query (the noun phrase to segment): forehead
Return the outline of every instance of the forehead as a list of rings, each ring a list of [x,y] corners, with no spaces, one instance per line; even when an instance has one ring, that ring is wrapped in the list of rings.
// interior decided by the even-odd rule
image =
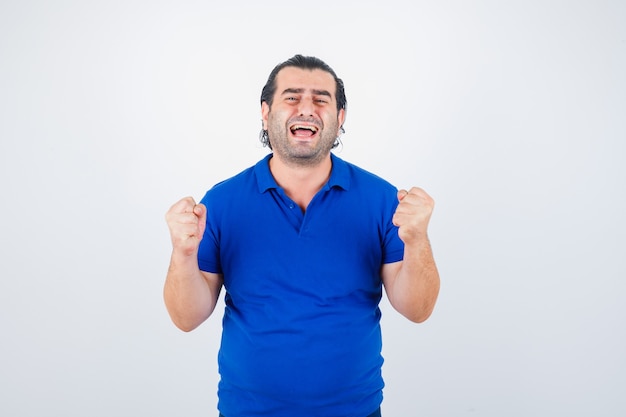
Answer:
[[[294,67],[284,67],[276,76],[276,94],[281,95],[286,89],[301,89],[306,91],[311,90],[324,90],[329,92],[334,100],[336,93],[336,84],[333,76],[328,72],[318,69],[311,70]]]

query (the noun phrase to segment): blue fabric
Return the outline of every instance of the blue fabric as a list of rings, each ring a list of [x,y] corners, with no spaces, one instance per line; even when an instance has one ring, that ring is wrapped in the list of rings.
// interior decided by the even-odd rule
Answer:
[[[381,405],[382,397],[380,311],[378,306],[382,293],[381,264],[400,261],[403,255],[403,245],[391,220],[397,204],[396,189],[384,180],[332,155],[333,169],[328,182],[312,200],[304,214],[275,182],[269,169],[270,154],[254,166],[212,188],[202,200],[208,209],[207,226],[198,257],[200,269],[223,274],[226,291],[222,341],[218,359],[221,378],[218,391],[220,411],[230,417],[280,416],[289,417],[328,416],[363,417]]]
[[[381,409],[379,407],[379,409],[367,416],[368,417],[382,417],[381,413]],[[224,415],[220,413],[219,416],[220,417],[225,417]]]

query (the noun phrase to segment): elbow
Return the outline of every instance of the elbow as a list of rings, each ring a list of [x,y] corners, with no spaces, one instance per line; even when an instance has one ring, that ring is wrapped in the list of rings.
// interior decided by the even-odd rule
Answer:
[[[173,309],[168,308],[168,312],[171,320],[174,325],[179,329],[184,332],[188,333],[194,330],[198,327],[209,317],[210,313],[203,312],[203,313],[184,310],[180,311]]]
[[[168,314],[173,324],[182,331],[187,333],[192,331],[199,327],[212,313],[214,308],[201,307],[203,308],[192,308],[188,305],[182,305],[176,300],[173,301],[165,296],[165,303]]]
[[[396,305],[392,304],[397,311],[406,318],[410,321],[414,323],[422,323],[429,319],[432,314],[434,310],[435,304],[435,300],[421,300],[417,301],[413,300],[412,302],[405,302],[401,304],[396,303]]]
[[[425,322],[432,314],[433,309],[431,309],[427,311],[420,311],[408,312],[403,314],[408,320],[414,323],[419,324]]]
[[[196,316],[187,316],[183,317],[179,316],[171,316],[170,317],[174,325],[180,330],[186,333],[190,332],[194,330],[200,326],[208,317],[208,315]]]
[[[401,308],[397,308],[407,319],[414,323],[422,323],[430,318],[434,310],[438,298],[439,290],[438,284],[432,291],[426,292],[424,296],[420,296],[412,298],[404,298],[400,304]]]
[[[183,321],[179,321],[172,319],[173,322],[176,327],[180,330],[186,333],[190,332],[196,329],[199,325],[199,323],[195,323]]]

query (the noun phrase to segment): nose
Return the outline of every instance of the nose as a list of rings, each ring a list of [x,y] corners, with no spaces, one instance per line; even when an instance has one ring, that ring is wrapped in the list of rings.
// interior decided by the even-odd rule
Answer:
[[[313,116],[315,112],[314,109],[314,105],[312,97],[302,97],[299,104],[298,111],[300,116],[309,117],[309,116]]]

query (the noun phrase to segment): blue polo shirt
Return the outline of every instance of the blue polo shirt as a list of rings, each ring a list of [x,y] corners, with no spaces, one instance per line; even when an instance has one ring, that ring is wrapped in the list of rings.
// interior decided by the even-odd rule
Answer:
[[[218,359],[220,376],[218,409],[227,417],[311,417],[315,416],[363,417],[377,409],[382,401],[381,350],[380,311],[378,305],[382,295],[381,264],[401,261],[403,254],[403,245],[392,222],[392,217],[397,205],[396,188],[382,179],[331,154],[332,170],[329,180],[312,200],[304,213],[276,183],[269,169],[270,154],[254,166],[212,188],[202,200],[208,210],[207,225],[198,256],[200,270],[223,274],[226,293],[221,346]]]

